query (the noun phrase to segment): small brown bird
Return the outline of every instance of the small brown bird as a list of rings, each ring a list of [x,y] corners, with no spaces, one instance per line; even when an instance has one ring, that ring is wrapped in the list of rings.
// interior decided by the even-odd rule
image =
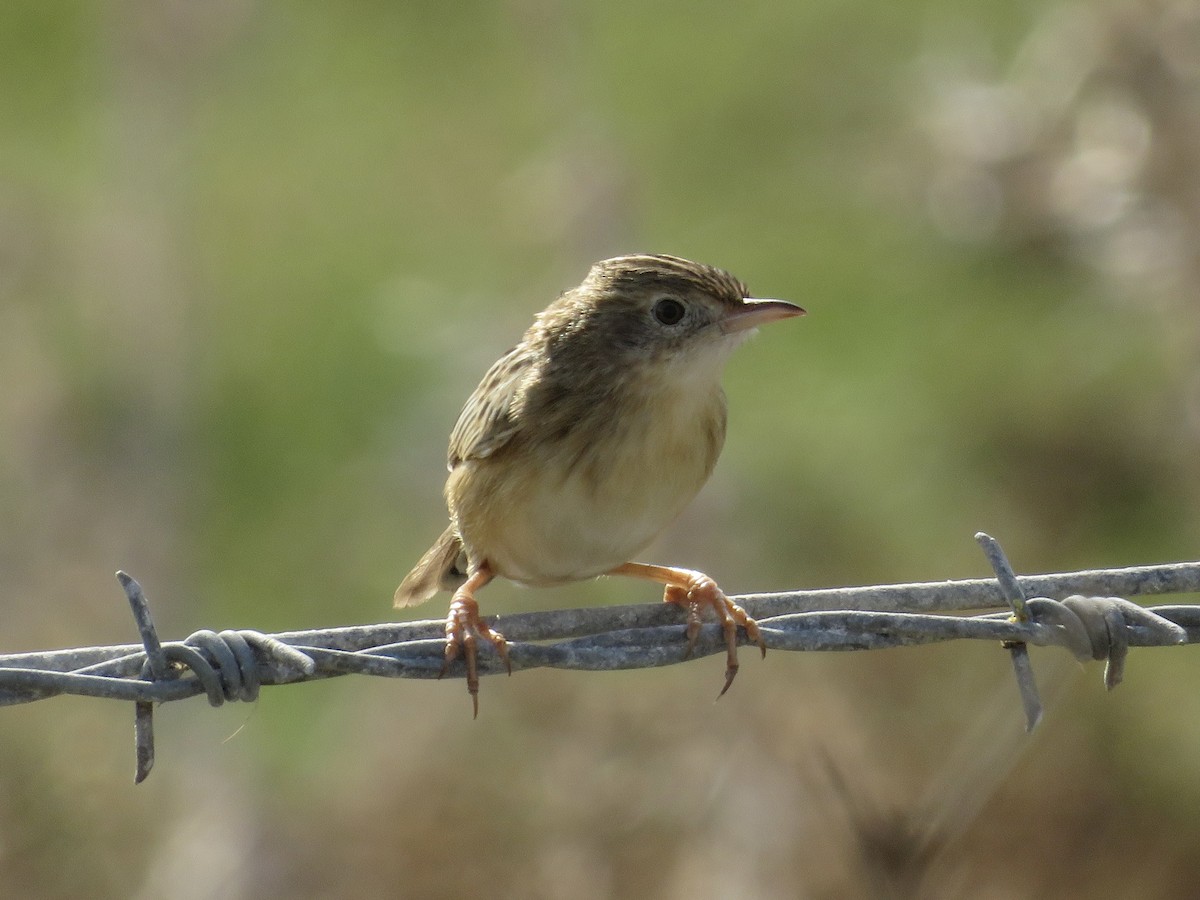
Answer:
[[[751,299],[745,285],[723,270],[667,255],[630,255],[595,263],[582,284],[564,293],[539,314],[520,342],[491,367],[464,407],[450,437],[446,496],[451,524],[396,589],[396,608],[422,603],[441,589],[454,591],[446,625],[447,642],[442,673],[461,654],[466,658],[468,690],[478,713],[477,643],[488,641],[508,664],[506,640],[481,619],[474,594],[498,575],[526,585],[552,585],[610,574],[633,576],[665,585],[664,600],[688,609],[686,658],[699,634],[701,608],[711,608],[722,625],[727,645],[726,691],[737,673],[737,626],[766,653],[757,624],[706,575],[689,570],[629,561],[678,515],[708,479],[722,447],[726,429],[726,400],[719,380],[728,356],[757,325],[804,314],[804,309],[783,300]]]

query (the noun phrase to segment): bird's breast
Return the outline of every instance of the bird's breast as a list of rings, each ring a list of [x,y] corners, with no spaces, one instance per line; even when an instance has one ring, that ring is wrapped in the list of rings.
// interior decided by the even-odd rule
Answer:
[[[473,563],[486,559],[496,573],[515,581],[531,584],[549,584],[594,577],[628,561],[674,520],[706,481],[720,452],[725,432],[725,400],[717,384],[710,390],[661,391],[626,395],[607,408],[586,409],[571,429],[538,440],[536,434],[526,434],[497,456],[466,461],[452,472],[446,491],[451,513]]]

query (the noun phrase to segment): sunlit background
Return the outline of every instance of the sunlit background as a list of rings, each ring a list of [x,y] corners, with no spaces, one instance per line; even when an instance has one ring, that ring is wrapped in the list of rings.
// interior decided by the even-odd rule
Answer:
[[[760,294],[799,301],[811,315],[769,329],[735,356],[726,375],[731,433],[713,481],[646,559],[705,569],[732,592],[979,576],[989,571],[971,536],[988,529],[1024,572],[1197,559],[1200,542],[1200,2],[706,2],[685,4],[510,2],[304,4],[133,0],[115,3],[5,3],[0,30],[0,652],[133,641],[136,634],[112,571],[124,567],[145,585],[163,636],[240,627],[270,631],[388,620],[394,586],[443,527],[444,443],[467,393],[540,308],[602,257],[635,251],[670,252],[728,268]],[[1026,739],[1006,654],[979,643],[854,655],[747,654],[737,685],[719,704],[720,658],[658,670],[605,674],[537,671],[484,680],[477,722],[462,683],[340,679],[266,691],[256,705],[211,709],[199,698],[159,711],[157,769],[134,788],[131,708],[69,698],[0,710],[0,894],[40,898],[487,897],[1193,897],[1200,875],[1200,655],[1188,649],[1133,652],[1125,685],[1106,696],[1097,665],[1082,671],[1060,651],[1033,655],[1050,705],[1040,732]],[[486,612],[657,599],[652,585],[612,581],[536,592],[498,583],[481,595]],[[443,598],[408,615],[440,618]]]

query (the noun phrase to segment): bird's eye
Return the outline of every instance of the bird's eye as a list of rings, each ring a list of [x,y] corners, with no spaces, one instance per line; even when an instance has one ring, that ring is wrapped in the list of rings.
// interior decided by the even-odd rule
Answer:
[[[652,308],[652,312],[657,321],[666,326],[671,326],[679,324],[685,316],[686,310],[683,304],[678,300],[672,297],[665,297],[658,300]]]

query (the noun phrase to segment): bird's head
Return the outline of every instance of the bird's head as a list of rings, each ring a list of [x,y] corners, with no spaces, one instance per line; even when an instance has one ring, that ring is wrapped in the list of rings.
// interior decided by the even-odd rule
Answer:
[[[628,255],[596,262],[581,285],[566,293],[540,315],[537,326],[550,356],[564,353],[599,364],[634,366],[647,363],[657,364],[722,362],[729,351],[761,324],[805,314],[803,308],[783,300],[751,298],[745,285],[726,271],[669,255]]]

